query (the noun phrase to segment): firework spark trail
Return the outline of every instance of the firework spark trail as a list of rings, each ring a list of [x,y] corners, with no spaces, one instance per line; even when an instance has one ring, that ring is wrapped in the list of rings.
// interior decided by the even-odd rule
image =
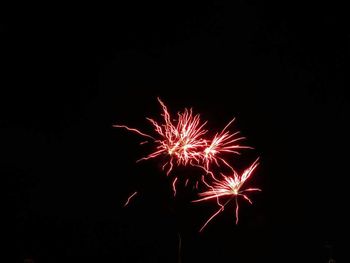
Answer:
[[[200,230],[200,232],[206,227],[208,223],[220,213],[224,210],[225,206],[233,199],[235,199],[236,205],[236,212],[235,210],[236,218],[236,225],[239,219],[238,214],[239,210],[238,197],[241,196],[251,204],[253,203],[247,195],[247,192],[258,191],[262,190],[258,188],[250,188],[244,189],[242,188],[244,184],[252,175],[252,174],[258,165],[258,159],[240,175],[236,172],[233,172],[233,176],[226,176],[222,174],[223,179],[220,181],[214,181],[212,185],[206,185],[211,189],[198,194],[203,198],[192,201],[193,202],[199,202],[208,200],[212,199],[216,199],[219,206],[220,206],[219,210],[212,215],[205,223]],[[225,197],[229,197],[225,204],[220,204],[220,199]]]
[[[234,122],[235,118],[227,124],[221,132],[216,134],[212,140],[210,141],[210,145],[204,149],[203,158],[202,160],[204,164],[204,168],[207,173],[210,173],[210,164],[215,163],[218,167],[220,161],[230,168],[233,172],[232,166],[223,158],[219,156],[224,153],[228,153],[241,154],[238,150],[243,149],[252,149],[252,147],[240,145],[238,142],[245,139],[245,137],[240,137],[238,136],[240,132],[230,133],[229,131],[225,130]]]
[[[178,177],[174,177],[176,178],[174,179],[172,184],[173,188],[174,196],[175,197],[177,192],[176,187],[176,183],[178,179]]]
[[[138,194],[138,193],[136,190],[134,193],[129,196],[125,204],[124,205],[125,208],[130,202],[132,198]]]
[[[151,139],[155,140],[155,138],[149,135],[143,133],[137,129],[128,127],[129,126],[123,125],[113,125],[113,127],[119,128],[123,128],[136,133],[145,137],[151,138]],[[142,144],[147,142],[141,142]]]

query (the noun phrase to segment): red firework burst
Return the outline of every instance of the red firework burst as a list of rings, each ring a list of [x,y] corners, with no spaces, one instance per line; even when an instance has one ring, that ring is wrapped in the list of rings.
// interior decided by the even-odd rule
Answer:
[[[225,153],[241,154],[238,150],[243,149],[252,149],[252,147],[240,145],[239,142],[246,138],[239,136],[240,132],[238,131],[234,133],[230,133],[227,129],[234,121],[236,119],[232,119],[224,128],[220,133],[216,133],[213,139],[209,141],[209,145],[204,149],[202,162],[203,160],[204,167],[207,172],[210,173],[210,167],[211,163],[215,163],[219,167],[219,161],[223,163],[227,166],[233,170],[233,169],[224,158],[220,156]]]
[[[205,223],[200,230],[200,233],[211,220],[224,210],[225,207],[230,201],[235,200],[236,206],[236,225],[239,219],[238,214],[239,208],[238,197],[242,197],[251,204],[253,203],[247,195],[248,192],[257,191],[262,191],[258,188],[248,188],[244,189],[243,187],[245,183],[252,175],[252,174],[258,165],[258,159],[240,175],[233,170],[233,174],[231,176],[227,176],[222,174],[220,175],[224,178],[221,180],[215,180],[212,185],[206,184],[210,189],[201,193],[199,193],[200,199],[191,202],[198,202],[216,199],[219,206],[220,206],[219,210],[212,215]],[[224,204],[220,203],[222,198],[229,198]]]
[[[167,169],[167,176],[172,171],[174,164],[184,166],[198,164],[202,158],[202,151],[206,147],[207,141],[201,137],[207,132],[204,128],[206,122],[202,122],[199,114],[194,115],[191,109],[186,109],[182,112],[178,112],[177,119],[172,119],[165,104],[158,98],[158,100],[162,107],[163,111],[161,115],[163,117],[163,121],[161,124],[150,118],[145,118],[150,121],[154,127],[157,137],[155,138],[136,129],[123,125],[113,125],[114,127],[123,128],[136,133],[145,137],[151,138],[156,145],[156,150],[145,157],[144,157],[137,161],[152,159],[164,154],[170,157],[163,165],[163,169]]]

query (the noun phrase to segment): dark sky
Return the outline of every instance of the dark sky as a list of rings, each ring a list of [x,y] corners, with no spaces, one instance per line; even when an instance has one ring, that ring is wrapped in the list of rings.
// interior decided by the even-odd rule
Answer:
[[[197,4],[174,2],[165,4],[133,3],[101,9],[96,7],[48,7],[42,11],[26,11],[0,23],[2,71],[0,125],[1,179],[5,194],[4,214],[9,218],[6,237],[11,259],[6,262],[178,262],[178,235],[182,240],[181,262],[327,262],[329,245],[333,247],[334,258],[342,262],[348,261],[346,234],[349,218],[347,214],[347,147],[349,100],[344,90],[348,84],[349,36],[345,8],[333,5],[248,1],[210,1]],[[144,117],[156,117],[161,112],[156,97],[161,97],[173,114],[185,107],[191,107],[210,122],[210,126],[219,129],[235,116],[237,120],[233,128],[238,129],[247,137],[247,144],[256,147],[236,160],[242,168],[260,155],[261,163],[251,184],[261,188],[263,192],[252,195],[254,206],[242,204],[239,225],[234,224],[234,207],[229,207],[200,234],[197,230],[216,209],[215,203],[195,204],[188,202],[196,196],[185,188],[176,199],[172,198],[171,185],[156,161],[134,164],[137,159],[146,154],[150,148],[139,146],[139,136],[111,127],[116,123],[123,123],[149,132],[151,128]],[[140,193],[126,209],[122,207],[128,195],[137,189]],[[188,175],[191,171],[178,171]]]

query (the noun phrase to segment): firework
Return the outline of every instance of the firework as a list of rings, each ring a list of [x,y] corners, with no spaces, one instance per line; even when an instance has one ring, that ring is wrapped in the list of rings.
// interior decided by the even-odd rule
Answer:
[[[222,162],[232,170],[233,170],[232,166],[222,157],[221,158],[222,154],[227,153],[240,154],[239,149],[252,149],[252,147],[240,145],[239,142],[246,138],[239,136],[240,132],[238,131],[234,133],[230,133],[227,129],[234,121],[236,119],[232,119],[224,128],[220,133],[216,133],[213,139],[209,141],[209,144],[204,150],[202,157],[203,166],[207,173],[211,173],[210,165],[213,163],[220,167],[219,162]]]
[[[258,164],[258,159],[240,175],[234,171],[232,175],[228,176],[221,174],[222,178],[221,180],[215,180],[212,185],[205,183],[210,190],[199,193],[200,199],[191,202],[198,202],[216,199],[219,208],[205,223],[200,230],[201,232],[210,221],[223,211],[225,207],[230,201],[235,200],[236,206],[235,217],[236,215],[236,224],[238,224],[239,216],[238,217],[239,207],[238,198],[242,197],[252,205],[251,199],[247,196],[248,192],[261,191],[261,189],[257,188],[245,188],[243,187],[245,183],[252,175]],[[222,199],[227,199],[226,202],[222,205]]]
[[[178,112],[177,119],[172,119],[165,104],[158,98],[158,100],[162,107],[163,111],[161,115],[163,118],[162,123],[159,123],[153,119],[149,118],[146,118],[153,126],[156,133],[156,138],[150,135],[144,133],[137,129],[122,125],[112,125],[115,127],[120,128],[124,128],[145,137],[152,139],[157,149],[145,157],[143,157],[137,161],[148,160],[163,155],[167,155],[168,158],[163,165],[163,170],[167,170],[167,175],[169,175],[175,165],[179,166],[184,165],[182,166],[198,164],[203,157],[203,150],[208,143],[202,136],[207,132],[204,128],[207,122],[202,122],[199,114],[194,115],[191,109],[186,109],[182,112]]]

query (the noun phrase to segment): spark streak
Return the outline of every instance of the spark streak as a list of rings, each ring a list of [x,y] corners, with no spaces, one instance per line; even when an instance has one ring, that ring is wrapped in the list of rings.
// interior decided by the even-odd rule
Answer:
[[[137,129],[128,127],[129,126],[123,125],[113,125],[113,127],[120,128],[124,128],[128,130],[139,134],[140,135],[145,136],[143,137],[148,137],[154,140],[156,139],[151,136],[143,133]],[[146,142],[141,142],[144,143]]]
[[[129,196],[125,204],[124,205],[125,208],[130,202],[132,198],[138,194],[138,192],[136,191],[131,195]]]
[[[176,176],[175,178],[172,185],[173,187],[174,196],[176,196],[176,183],[178,179]]]

